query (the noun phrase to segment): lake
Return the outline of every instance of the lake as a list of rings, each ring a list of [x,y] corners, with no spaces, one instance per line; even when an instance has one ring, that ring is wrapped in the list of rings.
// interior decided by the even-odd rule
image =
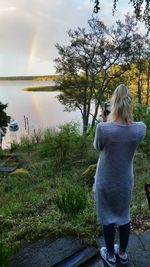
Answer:
[[[18,122],[19,126],[19,130],[16,132],[11,132],[7,128],[7,133],[3,140],[3,148],[6,148],[10,146],[10,142],[14,140],[19,141],[21,135],[26,135],[24,116],[28,117],[29,123],[30,132],[31,134],[34,130],[56,127],[61,124],[67,123],[72,121],[81,124],[81,115],[79,111],[65,112],[64,111],[65,106],[60,103],[57,98],[59,92],[32,92],[22,91],[21,88],[37,85],[52,85],[55,83],[51,81],[34,81],[23,80],[19,81],[0,81],[0,101],[4,104],[8,103],[8,106],[6,110],[7,114],[13,118]]]

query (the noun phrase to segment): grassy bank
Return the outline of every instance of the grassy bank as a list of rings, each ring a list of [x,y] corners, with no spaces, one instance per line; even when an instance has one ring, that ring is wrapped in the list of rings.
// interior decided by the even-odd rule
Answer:
[[[40,238],[47,235],[56,238],[65,234],[69,234],[83,238],[92,244],[97,245],[95,240],[97,235],[101,234],[101,227],[97,224],[92,189],[91,174],[88,178],[82,175],[89,165],[97,163],[98,154],[93,147],[93,135],[85,138],[80,135],[76,125],[67,124],[59,129],[59,131],[49,130],[38,134],[30,138],[24,137],[19,145],[14,143],[9,152],[9,156],[5,156],[6,152],[1,152],[1,165],[7,163],[14,165],[16,161],[19,165],[20,171],[10,174],[0,173],[0,180],[1,184],[0,191],[0,225],[1,239],[0,244],[1,254],[1,261],[6,263],[10,255],[14,253],[31,240]],[[148,218],[149,214],[148,205],[144,190],[144,184],[150,182],[149,160],[146,155],[138,151],[135,156],[134,162],[135,166],[135,186],[131,210],[132,216],[132,231],[138,231],[150,229]]]
[[[34,92],[43,91],[55,91],[59,89],[55,86],[33,86],[31,87],[22,88],[23,91],[30,91]]]

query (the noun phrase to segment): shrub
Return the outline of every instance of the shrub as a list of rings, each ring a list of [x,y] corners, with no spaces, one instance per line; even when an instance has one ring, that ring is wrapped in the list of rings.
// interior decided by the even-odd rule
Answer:
[[[69,123],[71,124],[67,124],[59,126],[58,131],[47,130],[45,133],[45,136],[43,141],[39,149],[39,154],[41,158],[48,157],[54,157],[58,165],[68,160],[71,160],[71,158],[78,157],[82,158],[87,151],[86,146],[87,148],[87,143],[85,137],[81,136],[79,132],[79,130],[77,124]]]
[[[19,143],[16,141],[11,142],[11,152],[18,150],[25,152],[26,151],[32,151],[32,150],[35,145],[35,141],[32,139],[33,138],[28,136],[22,135],[20,139],[20,142]]]
[[[62,188],[59,184],[59,189],[57,190],[54,201],[58,208],[62,214],[65,214],[70,217],[71,216],[73,217],[80,213],[85,209],[87,202],[87,194],[86,190],[79,185],[71,182],[73,181],[66,180],[63,185]]]
[[[142,121],[146,124],[147,128],[147,131],[144,139],[142,143],[140,144],[139,149],[140,150],[146,154],[148,156],[150,156],[150,111],[147,110],[147,106],[142,104],[138,104],[138,102],[134,107],[134,120],[137,121]]]
[[[4,152],[0,147],[0,157],[1,159],[4,155]]]

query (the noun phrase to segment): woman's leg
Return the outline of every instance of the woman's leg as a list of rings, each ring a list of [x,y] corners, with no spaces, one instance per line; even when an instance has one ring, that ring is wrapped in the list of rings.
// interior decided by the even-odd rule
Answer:
[[[108,225],[103,225],[103,233],[106,246],[108,252],[110,256],[113,255],[114,255],[114,246],[115,232],[115,228],[113,223]]]
[[[130,232],[130,222],[127,224],[119,226],[119,231],[120,247],[120,252],[124,253],[126,250],[128,243]]]

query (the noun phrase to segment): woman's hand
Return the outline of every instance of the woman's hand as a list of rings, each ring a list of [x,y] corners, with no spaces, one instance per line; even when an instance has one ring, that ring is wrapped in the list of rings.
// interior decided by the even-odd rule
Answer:
[[[102,114],[103,122],[107,122],[107,113],[104,111]]]

